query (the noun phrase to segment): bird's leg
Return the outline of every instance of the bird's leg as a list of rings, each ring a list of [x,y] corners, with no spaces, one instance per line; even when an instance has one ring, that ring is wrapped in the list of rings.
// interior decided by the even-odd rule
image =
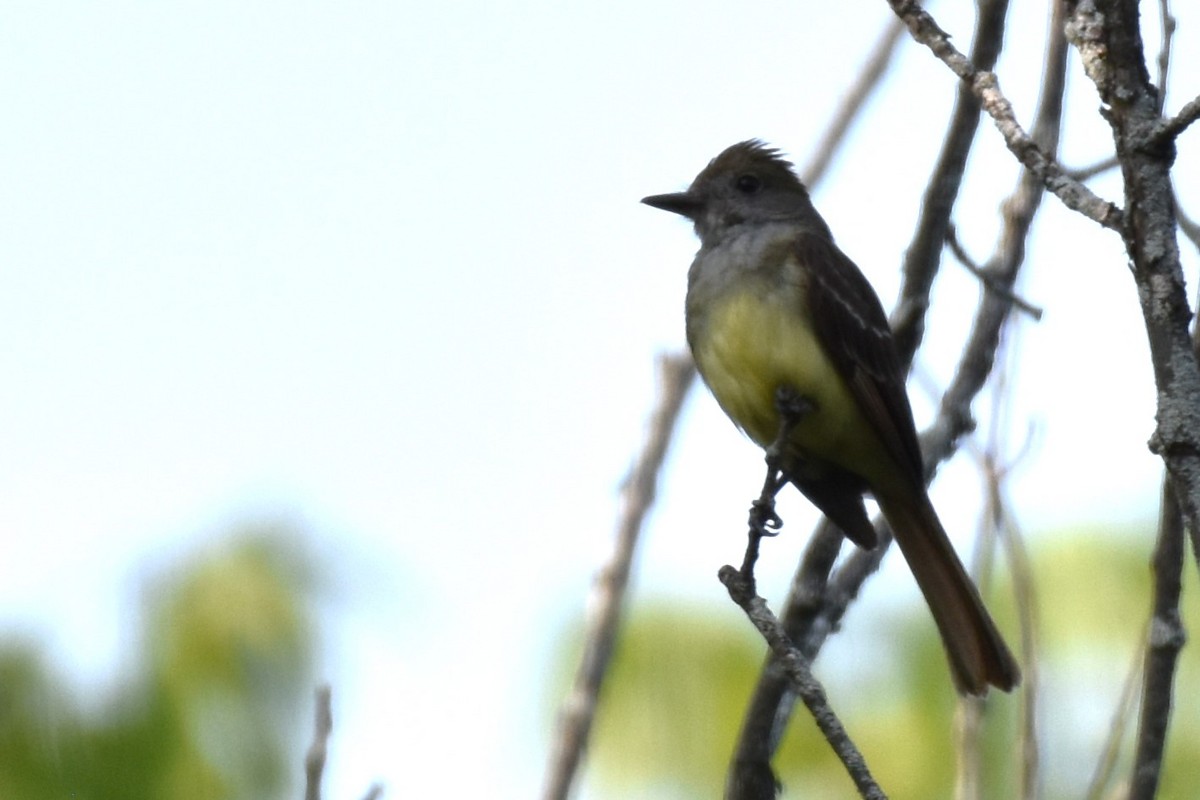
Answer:
[[[753,502],[749,514],[748,543],[741,571],[744,579],[753,582],[753,568],[758,556],[760,539],[766,536],[778,535],[783,523],[775,511],[775,498],[779,491],[788,481],[783,469],[783,463],[786,446],[792,432],[806,414],[815,409],[812,403],[788,387],[781,387],[776,390],[775,401],[780,421],[778,434],[766,451],[765,459],[767,470],[760,496]]]

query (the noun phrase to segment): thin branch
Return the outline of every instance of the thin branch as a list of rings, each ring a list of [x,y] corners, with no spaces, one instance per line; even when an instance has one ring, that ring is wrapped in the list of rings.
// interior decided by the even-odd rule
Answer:
[[[1108,171],[1119,166],[1120,163],[1115,154],[1088,166],[1075,168],[1064,168],[1067,175],[1077,180],[1082,182]]]
[[[1018,779],[1019,795],[1023,800],[1034,800],[1038,796],[1040,767],[1037,703],[1040,693],[1039,622],[1035,582],[1031,562],[1025,541],[1005,490],[1006,480],[1014,468],[1030,453],[1033,438],[1031,427],[1023,443],[1007,464],[1001,465],[1002,441],[1012,428],[1008,416],[1010,409],[1009,377],[1013,370],[1017,349],[1014,337],[1009,337],[1003,347],[1005,356],[1002,368],[995,373],[992,412],[985,449],[976,455],[980,462],[984,477],[987,514],[993,532],[1003,548],[1012,585],[1012,596],[1017,616],[1023,681],[1020,696]],[[976,554],[991,554],[991,547],[984,545],[985,539],[978,539]],[[1053,22],[1056,30],[1061,30],[1057,10]],[[981,569],[977,573],[986,578],[988,574]]]
[[[960,696],[957,701],[954,726],[957,745],[955,749],[957,758],[954,796],[956,800],[979,800],[982,796],[982,787],[981,774],[982,770],[980,741],[984,708],[983,698],[972,696]]]
[[[943,397],[938,418],[923,446],[927,457],[936,456],[938,461],[951,455],[956,438],[971,427],[970,404],[990,374],[1000,342],[1000,333],[1008,318],[1012,303],[998,292],[983,297],[972,331],[954,378]],[[1025,258],[1025,245],[1044,193],[1044,185],[1033,169],[1022,170],[1017,188],[1002,206],[1003,224],[995,252],[989,260],[989,272],[998,285],[1011,291]],[[1062,32],[1060,3],[1055,3],[1048,34],[1040,100],[1032,131],[1032,140],[1038,147],[1053,155],[1058,152],[1065,85],[1067,45]]]
[[[1190,217],[1179,204],[1177,195],[1173,193],[1173,201],[1175,205],[1175,213],[1180,231],[1184,234],[1197,250],[1200,250],[1200,223]]]
[[[795,703],[795,694],[788,690],[788,677],[773,655],[768,655],[743,720],[727,781],[726,800],[769,800],[774,797],[775,778],[769,761],[782,740]],[[813,661],[830,631],[825,613],[828,578],[844,541],[839,530],[823,517],[806,548],[785,602],[786,616],[783,623],[789,636],[806,660]]]
[[[1040,148],[1034,138],[1025,132],[1016,120],[1011,104],[1001,92],[994,72],[978,69],[951,44],[949,35],[942,31],[933,18],[914,0],[887,0],[895,12],[904,21],[915,39],[926,46],[962,80],[979,100],[984,110],[992,117],[1006,144],[1023,165],[1068,207],[1083,214],[1103,226],[1115,230],[1121,229],[1123,213],[1114,204],[1099,197],[1084,185],[1068,176],[1062,168]]]
[[[1158,113],[1162,113],[1166,99],[1171,52],[1173,38],[1176,28],[1176,21],[1169,8],[1169,0],[1159,0],[1158,4],[1161,29],[1161,38],[1160,49],[1157,59],[1158,75],[1157,79],[1158,103]]]
[[[560,711],[543,797],[547,800],[562,800],[567,797],[582,760],[589,736],[601,687],[609,665],[618,630],[635,549],[646,514],[654,500],[658,477],[682,403],[695,377],[695,366],[689,355],[660,356],[660,397],[651,418],[647,440],[622,489],[621,506],[613,552],[595,580],[583,655],[571,689]]]
[[[1019,296],[1014,292],[999,285],[993,278],[989,269],[974,262],[958,240],[954,226],[950,226],[947,236],[947,244],[958,262],[969,272],[979,280],[985,290],[998,293],[1005,299],[1012,303],[1016,309],[1028,315],[1035,321],[1040,321],[1044,313],[1043,309],[1030,303]]]
[[[1183,520],[1170,477],[1165,477],[1163,486],[1158,538],[1153,559],[1154,591],[1154,609],[1145,653],[1144,680],[1136,757],[1131,777],[1129,800],[1152,800],[1157,792],[1170,717],[1175,670],[1179,654],[1186,639],[1180,616],[1179,605],[1184,554]]]
[[[995,373],[993,410],[985,450],[975,453],[982,469],[986,502],[986,520],[991,521],[984,532],[993,534],[977,538],[976,554],[986,555],[991,553],[990,539],[998,538],[1004,549],[1012,584],[1012,595],[1017,615],[1023,677],[1019,726],[1019,796],[1025,800],[1035,800],[1038,790],[1040,757],[1037,728],[1037,700],[1040,689],[1036,587],[1028,551],[1004,488],[1008,476],[1030,451],[1032,437],[1028,436],[1008,465],[1000,465],[1001,437],[1011,429],[1006,417],[1009,408],[1008,380],[1015,350],[1010,341],[1005,348],[1005,368]],[[989,573],[987,566],[979,565],[975,571],[980,577],[980,590],[985,591],[984,581]]]
[[[1084,796],[1085,800],[1099,800],[1106,796],[1106,789],[1112,779],[1120,753],[1122,741],[1128,732],[1128,728],[1137,700],[1137,689],[1141,680],[1144,659],[1140,651],[1135,651],[1134,657],[1129,666],[1119,699],[1108,727],[1108,733],[1092,778]],[[1146,642],[1149,635],[1149,618],[1138,641]]]
[[[987,449],[983,456],[985,503],[973,550],[970,573],[981,595],[986,595],[994,563],[994,550],[1001,518],[1001,483],[1004,475],[997,465],[996,427],[1004,404],[1004,370],[994,372],[994,394],[992,422]],[[982,796],[982,724],[985,708],[981,697],[959,696],[955,716],[957,762],[955,800],[979,800]]]
[[[852,124],[856,121],[868,99],[879,85],[889,65],[904,28],[896,19],[891,19],[860,71],[856,80],[845,94],[841,105],[828,125],[812,155],[809,163],[801,173],[801,179],[811,192],[820,183]]]
[[[321,800],[321,783],[328,752],[328,743],[332,730],[331,689],[327,684],[318,687],[315,693],[315,707],[313,739],[305,758],[305,769],[306,777],[305,800]]]
[[[1003,523],[1000,529],[1013,586],[1013,593],[1019,624],[1021,661],[1023,672],[1023,687],[1021,695],[1020,740],[1020,796],[1026,800],[1033,800],[1038,796],[1040,755],[1037,705],[1041,686],[1038,653],[1038,629],[1035,587],[1032,564],[1024,537],[1006,504],[1003,511]]]
[[[1183,106],[1176,115],[1164,121],[1149,137],[1146,146],[1152,147],[1159,146],[1171,142],[1192,124],[1200,118],[1200,96],[1197,96]]]
[[[719,571],[719,578],[726,587],[732,599],[740,606],[768,643],[775,660],[788,677],[791,686],[808,708],[820,730],[846,768],[861,796],[869,800],[886,800],[886,795],[874,780],[864,759],[831,707],[823,687],[812,674],[808,660],[794,647],[779,621],[768,607],[764,599],[754,593],[751,582],[737,568],[727,565]]]
[[[902,268],[903,280],[897,304],[890,320],[903,363],[910,363],[923,338],[926,313],[933,281],[939,267],[955,204],[959,196],[968,157],[976,141],[981,118],[979,102],[964,84],[957,87],[955,102],[941,149],[922,198],[920,214],[910,243],[905,251]],[[979,4],[972,44],[972,60],[990,69],[998,60],[1004,41],[1004,27],[1009,1],[988,0]]]

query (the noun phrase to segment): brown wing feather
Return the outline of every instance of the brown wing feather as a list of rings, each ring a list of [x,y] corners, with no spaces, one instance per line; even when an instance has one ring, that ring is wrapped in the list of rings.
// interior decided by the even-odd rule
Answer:
[[[808,267],[809,283],[807,297],[816,335],[838,372],[842,376],[865,415],[897,464],[908,469],[918,482],[922,483],[923,470],[919,444],[893,337],[881,304],[871,285],[856,265],[828,239],[816,233],[805,233],[796,238],[795,247],[796,256]]]

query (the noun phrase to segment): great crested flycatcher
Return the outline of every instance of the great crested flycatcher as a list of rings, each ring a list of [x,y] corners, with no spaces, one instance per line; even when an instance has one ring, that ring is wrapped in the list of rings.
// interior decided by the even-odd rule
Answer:
[[[876,536],[863,504],[864,491],[874,496],[931,610],[946,649],[957,690],[981,696],[991,684],[1007,692],[1020,682],[1019,670],[945,532],[927,494],[919,444],[896,347],[881,303],[861,271],[837,246],[789,162],[762,142],[751,140],[731,146],[710,162],[685,192],[645,197],[643,203],[690,218],[702,244],[689,270],[686,309],[686,336],[701,375],[730,419],[762,448],[771,446],[781,431],[777,395],[782,390],[803,400],[807,408],[791,428],[780,454],[782,474],[853,541],[866,549],[876,545]]]

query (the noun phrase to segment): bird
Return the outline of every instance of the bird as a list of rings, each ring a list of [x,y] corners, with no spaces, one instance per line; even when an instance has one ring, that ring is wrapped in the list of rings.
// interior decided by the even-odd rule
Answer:
[[[960,694],[984,695],[990,686],[1009,692],[1020,683],[1020,669],[958,556],[928,496],[921,452],[896,343],[877,294],[855,263],[836,245],[829,227],[812,204],[808,191],[780,151],[755,138],[732,145],[710,161],[685,191],[644,197],[643,203],[690,219],[701,244],[688,272],[685,318],[687,340],[699,372],[722,410],[750,439],[765,449],[777,446],[781,474],[861,548],[875,548],[878,538],[865,509],[864,493],[874,497],[930,609],[948,657],[952,679]],[[780,396],[799,398],[803,409],[781,435]],[[859,235],[871,235],[869,222]]]

